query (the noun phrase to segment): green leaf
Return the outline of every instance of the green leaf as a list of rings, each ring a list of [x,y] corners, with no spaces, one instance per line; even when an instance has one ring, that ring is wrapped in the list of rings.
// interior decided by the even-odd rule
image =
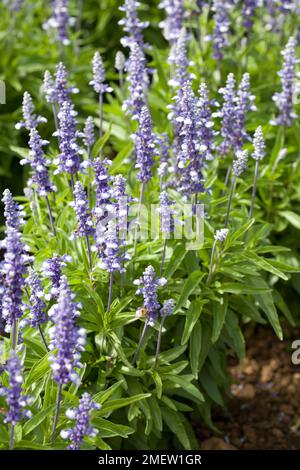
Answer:
[[[185,257],[187,252],[184,244],[181,244],[177,245],[169,262],[167,266],[165,271],[164,276],[168,279],[172,277],[175,271],[176,271],[183,261]]]
[[[223,398],[216,383],[215,382],[208,373],[205,369],[201,372],[200,379],[200,383],[208,395],[212,400],[218,404],[223,407],[224,403]]]
[[[197,322],[201,314],[203,306],[204,305],[206,301],[197,299],[191,305],[186,315],[185,325],[182,337],[181,342],[182,345],[187,343],[195,325]]]
[[[25,384],[26,388],[27,388],[44,376],[50,369],[49,357],[53,354],[53,350],[52,352],[48,352],[44,357],[34,364],[27,377]]]
[[[292,211],[286,210],[288,211],[279,211],[279,215],[280,215],[284,218],[295,228],[300,230],[300,216],[294,212]]]
[[[141,400],[143,400],[151,396],[151,393],[143,393],[145,394],[140,394],[130,397],[123,398],[111,400],[104,404],[101,409],[100,412],[101,414],[105,414],[112,411],[129,405],[132,403],[137,402]]]
[[[236,352],[240,360],[245,357],[245,340],[241,330],[239,324],[238,318],[236,314],[230,310],[229,310],[227,315],[227,319],[225,327],[227,334],[229,338],[230,345]]]
[[[162,394],[162,380],[158,372],[154,370],[153,372],[152,370],[152,375],[155,385],[158,398],[161,398]]]
[[[101,151],[104,147],[105,145],[108,141],[110,137],[111,133],[112,125],[110,124],[108,129],[102,137],[102,138],[97,141],[92,150],[92,157],[98,157]]]
[[[274,330],[279,339],[281,340],[283,339],[283,335],[281,327],[276,309],[273,300],[272,294],[268,293],[260,294],[256,293],[255,298],[259,305],[266,315]],[[268,286],[266,282],[262,279],[252,278],[248,280],[253,286],[257,288],[261,286],[267,288]]]
[[[175,310],[176,311],[180,310],[186,303],[190,296],[195,290],[204,276],[204,275],[205,274],[200,271],[193,271],[189,276],[185,282],[183,286],[181,295],[177,303]]]
[[[190,343],[189,352],[190,364],[193,375],[197,380],[198,378],[199,364],[201,348],[202,346],[202,328],[200,320],[194,327],[190,337]]]
[[[113,423],[100,417],[92,419],[92,423],[99,431],[98,436],[102,438],[109,438],[119,436],[123,438],[127,438],[130,434],[134,433],[134,429],[128,426]]]
[[[181,418],[181,414],[179,413],[163,407],[161,411],[162,411],[163,420],[167,425],[171,431],[177,438],[182,445],[186,450],[191,450],[191,444],[187,433],[185,427]]]
[[[116,390],[118,390],[119,387],[124,384],[124,379],[121,379],[121,380],[117,382],[108,388],[107,390],[100,392],[93,396],[93,400],[98,403],[101,404],[105,403]]]
[[[284,280],[288,280],[288,277],[278,269],[271,264],[265,259],[259,256],[252,252],[244,252],[242,255],[243,258],[248,260],[255,264],[255,266],[256,266],[261,269],[271,273],[283,279]]]
[[[164,379],[168,380],[175,384],[176,385],[175,389],[179,387],[183,389],[189,394],[193,397],[196,398],[197,401],[202,402],[204,401],[204,398],[202,394],[196,386],[191,383],[188,379],[188,376],[181,376],[169,374],[164,375]]]
[[[52,405],[44,409],[39,412],[26,422],[24,426],[23,427],[23,435],[25,436],[35,429],[38,426],[43,422],[45,418],[51,415],[52,416],[55,409],[55,405]]]
[[[276,306],[283,314],[287,320],[292,326],[296,326],[296,323],[290,310],[288,306],[283,298],[280,293],[276,290],[274,290],[273,295],[274,301],[276,305]]]
[[[220,298],[220,301],[214,301],[212,310],[213,316],[213,321],[212,342],[214,343],[218,340],[222,330],[224,324],[227,311],[228,301],[227,296],[225,296]]]
[[[271,292],[271,290],[267,284],[263,287],[258,287],[252,286],[247,283],[244,284],[236,282],[237,283],[222,283],[219,288],[217,286],[217,291],[222,294],[226,292],[228,293],[237,294],[246,294],[267,293]]]

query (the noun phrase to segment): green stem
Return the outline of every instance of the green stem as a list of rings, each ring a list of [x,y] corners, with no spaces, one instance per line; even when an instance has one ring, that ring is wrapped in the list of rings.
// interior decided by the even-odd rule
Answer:
[[[58,422],[61,404],[62,392],[63,385],[61,384],[59,384],[58,394],[57,399],[56,410],[54,418],[53,426],[52,431],[50,442],[53,443],[55,436],[57,426]]]
[[[212,278],[213,272],[213,264],[215,252],[216,248],[217,240],[214,240],[214,241],[211,254],[209,269],[209,271],[206,283],[209,284]]]
[[[165,239],[164,242],[162,257],[160,269],[160,276],[162,276],[164,267],[165,260],[166,254],[167,243],[167,239]]]
[[[55,237],[57,236],[57,235],[56,231],[53,217],[49,200],[48,195],[46,195],[45,198],[48,212],[49,218],[50,223],[52,231]]]
[[[146,319],[142,332],[137,349],[134,356],[133,361],[134,362],[136,362],[138,360],[141,348],[144,341],[144,340],[148,326],[147,320]]]
[[[228,225],[230,213],[231,207],[234,191],[234,190],[236,183],[236,176],[234,176],[234,177],[231,184],[230,194],[228,204],[226,219],[225,223],[225,227],[229,226]]]
[[[107,309],[108,314],[110,311],[112,299],[113,287],[114,278],[114,274],[112,271],[110,274],[110,278],[109,293]]]
[[[9,445],[9,450],[13,450],[14,448],[14,431],[15,427],[12,423],[10,432]]]
[[[158,335],[157,344],[155,359],[154,369],[155,368],[156,370],[158,363],[158,359],[160,351],[161,344],[162,332],[165,319],[165,317],[162,317],[162,318]]]
[[[88,235],[86,235],[86,239],[87,249],[88,257],[90,269],[92,272],[93,267],[91,251],[91,248],[89,239]]]
[[[138,210],[136,225],[134,237],[134,248],[133,253],[134,257],[136,253],[137,243],[138,231],[138,227],[140,223],[141,210],[142,206],[143,198],[145,187],[145,183],[142,183],[141,186],[140,192],[140,196]]]
[[[259,170],[259,160],[256,160],[254,178],[253,187],[252,191],[251,204],[249,214],[249,219],[251,219],[253,215],[254,206],[256,193],[258,176]]]

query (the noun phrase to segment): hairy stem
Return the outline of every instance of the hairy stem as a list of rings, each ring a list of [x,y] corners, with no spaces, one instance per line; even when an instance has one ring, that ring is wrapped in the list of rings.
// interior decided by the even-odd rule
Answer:
[[[52,231],[55,237],[57,235],[55,227],[54,221],[50,204],[49,199],[47,194],[45,197],[48,213],[50,223]]]
[[[46,341],[45,337],[40,324],[39,323],[38,327],[40,335],[42,339],[44,345],[47,352],[49,352],[49,348]]]
[[[156,350],[155,361],[154,367],[156,370],[158,363],[158,359],[160,351],[161,344],[162,332],[165,319],[165,317],[162,317],[162,318],[159,331],[158,333],[157,346]]]
[[[11,426],[9,442],[9,450],[13,450],[14,448],[14,434],[15,426],[12,424]]]
[[[59,384],[58,394],[57,399],[56,410],[54,418],[53,426],[52,431],[50,442],[53,443],[55,436],[57,426],[59,417],[61,404],[62,392],[63,385],[61,384]]]
[[[99,94],[99,139],[103,138],[102,137],[103,131],[103,94],[101,91]]]
[[[256,160],[255,170],[254,177],[253,187],[252,191],[251,204],[249,214],[249,219],[251,219],[253,215],[255,199],[256,194],[257,184],[259,169],[259,160]]]
[[[138,232],[138,228],[140,224],[141,210],[143,201],[143,197],[145,188],[145,183],[142,183],[141,185],[139,202],[137,218],[135,230],[134,239],[134,248],[133,253],[135,257],[136,252],[137,242]]]
[[[11,339],[12,349],[15,350],[17,345],[17,324],[16,320],[13,320],[11,330]]]
[[[226,219],[225,223],[225,227],[227,227],[228,226],[230,213],[233,196],[236,183],[236,177],[234,177],[231,184],[230,193],[228,203]]]
[[[214,241],[211,254],[209,269],[209,271],[206,283],[208,284],[211,281],[213,273],[213,267],[214,257],[216,248],[216,244],[217,242],[215,239]]]
[[[54,120],[56,132],[57,131],[59,130],[59,126],[58,119],[57,110],[54,103],[52,105],[52,109]],[[59,137],[58,135],[58,139],[59,141]]]
[[[87,249],[88,257],[90,269],[92,272],[93,266],[92,259],[91,248],[89,239],[88,235],[86,235],[86,239]]]
[[[162,257],[160,269],[160,276],[162,276],[164,267],[165,260],[166,254],[167,243],[167,239],[165,239],[164,242]]]
[[[108,299],[107,312],[110,312],[111,305],[112,299],[113,287],[114,277],[114,273],[112,272],[110,273],[110,277],[109,294]]]
[[[146,333],[148,326],[147,320],[146,319],[142,332],[137,349],[134,356],[133,361],[134,362],[136,362],[138,360],[141,348],[143,344]]]

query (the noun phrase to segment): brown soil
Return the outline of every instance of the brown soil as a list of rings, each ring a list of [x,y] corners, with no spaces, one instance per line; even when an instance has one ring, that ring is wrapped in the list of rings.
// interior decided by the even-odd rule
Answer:
[[[300,339],[300,330],[293,331],[289,339],[279,342],[269,328],[259,328],[247,341],[247,358],[238,363],[232,363],[230,369],[234,382],[232,389],[233,398],[228,404],[227,410],[216,410],[213,420],[223,435],[217,435],[208,430],[199,430],[200,445],[202,449],[258,449],[265,450],[290,449],[300,449],[300,365],[293,365],[291,361],[291,343],[296,339]]]

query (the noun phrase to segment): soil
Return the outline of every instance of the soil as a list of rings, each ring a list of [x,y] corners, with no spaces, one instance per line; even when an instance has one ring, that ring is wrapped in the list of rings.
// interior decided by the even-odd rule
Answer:
[[[292,332],[287,332],[286,339],[282,342],[278,341],[273,332],[267,328],[261,327],[247,339],[247,358],[238,363],[233,361],[230,365],[230,370],[234,382],[232,386],[232,398],[228,405],[227,410],[219,409],[214,411],[213,421],[222,434],[216,434],[209,430],[203,429],[198,430],[198,434],[201,448],[209,450],[237,449],[242,450],[250,449],[267,450],[293,450],[300,449],[300,365],[293,365],[291,361],[292,350],[291,345],[295,339],[300,339],[300,330],[296,329]]]

